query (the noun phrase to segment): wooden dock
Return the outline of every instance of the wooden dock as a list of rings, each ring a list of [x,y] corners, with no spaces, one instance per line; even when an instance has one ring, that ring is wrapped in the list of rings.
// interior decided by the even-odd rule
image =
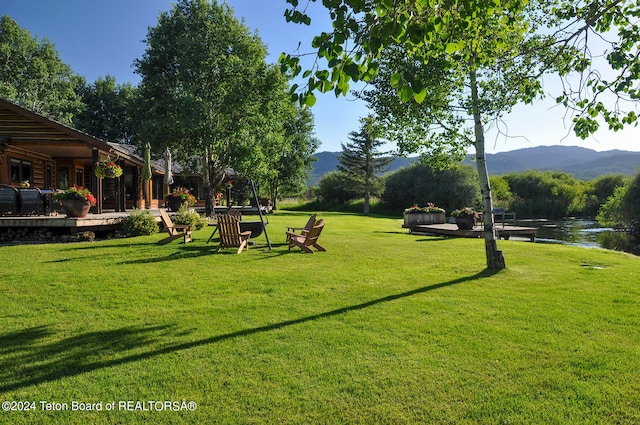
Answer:
[[[482,226],[475,226],[470,230],[459,230],[456,224],[444,223],[445,224],[417,225],[410,229],[411,234],[422,234],[444,236],[472,238],[480,238],[484,235]],[[525,227],[510,225],[496,225],[498,237],[507,240],[512,236],[527,237],[531,242],[535,242],[538,230],[537,228]]]

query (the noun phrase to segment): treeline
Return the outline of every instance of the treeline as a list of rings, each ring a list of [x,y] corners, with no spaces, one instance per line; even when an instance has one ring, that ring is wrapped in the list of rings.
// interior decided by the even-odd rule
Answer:
[[[628,228],[635,228],[640,220],[640,172],[635,178],[620,174],[605,175],[589,181],[580,180],[565,172],[539,171],[525,171],[490,177],[494,205],[516,213],[519,218],[543,218],[554,219],[572,216],[596,218],[603,224]],[[372,212],[389,215],[401,215],[403,210],[415,204],[423,206],[430,202],[449,212],[462,207],[481,208],[481,200],[477,172],[473,166],[465,165],[445,170],[435,170],[424,164],[414,164],[384,176],[377,188],[378,202],[372,206]],[[338,171],[326,173],[312,193],[317,208],[328,209],[343,209],[359,197],[347,174]]]

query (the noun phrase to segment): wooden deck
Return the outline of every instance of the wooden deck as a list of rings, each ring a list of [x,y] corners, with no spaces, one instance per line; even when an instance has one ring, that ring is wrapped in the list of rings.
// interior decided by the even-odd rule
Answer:
[[[37,228],[45,228],[68,231],[72,233],[87,231],[110,231],[117,230],[122,228],[122,221],[130,214],[126,212],[107,212],[100,214],[89,214],[85,217],[81,218],[69,218],[63,214],[48,216],[4,216],[0,217],[0,229],[13,229],[24,228],[28,229]],[[156,216],[158,222],[160,222],[159,211],[151,209],[150,212]]]
[[[23,229],[46,228],[73,233],[87,231],[103,231],[107,232],[121,229],[123,220],[128,216],[130,212],[111,212],[107,211],[100,214],[89,214],[85,217],[81,218],[69,218],[64,214],[52,215],[48,216],[44,215],[22,216],[0,216],[0,232],[3,229]],[[236,209],[247,215],[258,214],[258,209],[254,207],[232,207]],[[156,217],[156,221],[161,222],[159,210],[153,208],[148,210]],[[227,207],[215,207],[215,213],[223,213],[227,211]],[[176,213],[169,212],[170,216],[175,217]],[[263,214],[267,213],[263,206]],[[198,212],[204,212],[203,210],[197,209]]]
[[[482,226],[476,226],[471,230],[459,230],[456,224],[445,223],[443,224],[421,225],[415,226],[409,231],[413,234],[422,234],[457,237],[474,238],[479,238],[483,236],[483,231]],[[537,235],[538,229],[536,228],[507,225],[496,225],[497,232],[499,237],[507,240],[512,236],[517,236],[529,238],[530,242],[534,242]]]
[[[0,228],[24,228],[28,229],[35,228],[46,228],[60,230],[66,230],[72,233],[87,231],[110,231],[122,228],[122,222],[129,214],[121,212],[119,213],[89,214],[83,218],[68,218],[63,214],[56,216],[36,216],[14,217],[0,217]]]

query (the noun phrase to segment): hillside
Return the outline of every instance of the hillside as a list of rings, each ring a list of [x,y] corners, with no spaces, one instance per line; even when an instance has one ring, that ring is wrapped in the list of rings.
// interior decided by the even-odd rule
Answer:
[[[321,152],[314,155],[318,159],[313,163],[313,167],[308,182],[309,186],[315,186],[323,175],[329,172],[337,170],[339,152]],[[388,167],[388,172],[394,171],[410,164],[418,160],[418,158],[395,158]]]
[[[527,148],[487,155],[487,161],[490,173],[494,175],[531,170],[545,170],[566,172],[581,180],[589,180],[605,174],[623,174],[632,175],[640,170],[640,152],[613,150],[600,152],[585,148],[573,146],[560,146],[556,145]],[[309,185],[315,185],[325,173],[337,170],[339,152],[320,152],[315,155],[317,158],[309,180]],[[417,161],[417,157],[410,158],[397,158],[391,164],[387,171],[391,172]],[[473,158],[470,154],[464,162],[473,165]]]

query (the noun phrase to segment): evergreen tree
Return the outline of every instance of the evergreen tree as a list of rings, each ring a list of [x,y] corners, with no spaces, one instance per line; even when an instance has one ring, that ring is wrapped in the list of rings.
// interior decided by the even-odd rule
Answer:
[[[385,171],[387,166],[393,159],[388,152],[379,152],[378,148],[384,144],[383,140],[377,139],[379,133],[374,116],[369,116],[360,120],[361,128],[359,132],[351,132],[348,138],[352,141],[346,145],[342,144],[342,152],[339,158],[338,169],[348,175],[355,190],[364,196],[364,214],[370,214],[370,197],[381,192],[381,183],[379,174]]]

